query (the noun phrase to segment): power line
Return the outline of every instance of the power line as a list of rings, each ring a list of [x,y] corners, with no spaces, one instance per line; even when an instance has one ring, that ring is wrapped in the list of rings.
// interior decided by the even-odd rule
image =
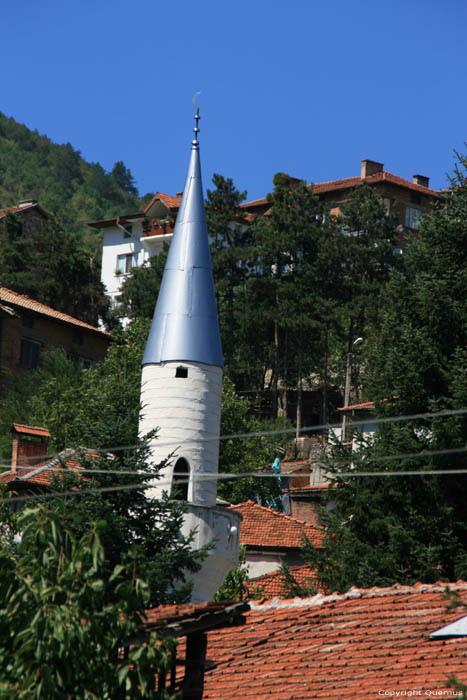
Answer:
[[[170,488],[171,480],[159,481],[155,475],[155,483],[147,484],[137,483],[102,487],[76,488],[37,495],[12,496],[8,498],[0,498],[0,502],[13,502],[38,501],[71,496],[85,496],[95,493],[107,493],[120,491],[140,489],[144,490],[166,485]],[[332,474],[329,480],[363,477],[367,478],[391,477],[395,476],[399,477],[420,476],[424,477],[435,476],[444,476],[467,475],[467,467],[459,469],[407,471],[375,472],[344,472]],[[197,474],[195,479],[198,483],[204,481],[219,481],[249,478],[271,479],[290,478],[290,475],[258,472],[246,472],[242,473],[225,473],[215,474],[211,473]],[[177,485],[190,482],[188,478],[177,480]],[[186,477],[186,473],[180,475]]]
[[[179,447],[184,447],[195,444],[229,440],[268,437],[278,435],[294,434],[297,428],[291,427],[264,431],[258,431],[246,433],[240,433],[192,439],[183,441],[157,442],[157,447],[171,447],[175,449]],[[435,412],[431,412],[393,416],[372,419],[370,424],[375,425],[432,418],[442,418],[466,414],[467,407],[459,409],[451,409]],[[97,453],[106,454],[124,451],[135,451],[145,448],[140,444],[127,446],[118,446],[103,448],[68,448],[78,454],[80,450],[87,453]],[[341,423],[331,424],[327,423],[301,427],[301,432],[319,432],[325,430],[341,429]],[[352,421],[352,426],[363,426],[368,425],[369,420]],[[46,456],[44,460],[60,459],[63,453],[57,453],[50,456]],[[11,468],[11,463],[0,463],[0,469]],[[29,458],[31,461],[38,458]]]

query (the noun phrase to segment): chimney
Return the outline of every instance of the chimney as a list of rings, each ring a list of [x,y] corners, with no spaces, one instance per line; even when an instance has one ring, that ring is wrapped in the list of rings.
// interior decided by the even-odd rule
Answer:
[[[33,199],[26,199],[25,200],[21,200],[18,204],[19,208],[25,208],[25,207],[37,205],[37,200]]]
[[[47,444],[48,440],[51,436],[50,432],[45,428],[37,426],[30,426],[14,423],[10,431],[13,435],[12,458],[12,472],[16,472],[18,467],[29,467],[42,462],[47,455]]]
[[[177,192],[176,195],[177,199],[179,197],[180,199],[183,195],[183,191],[179,191],[181,192]]]
[[[361,164],[361,179],[365,179],[370,176],[379,172],[382,172],[384,165],[381,163],[367,159],[362,159]]]
[[[429,188],[429,177],[424,176],[419,174],[415,174],[417,175],[413,175],[413,183],[414,183],[423,187]]]

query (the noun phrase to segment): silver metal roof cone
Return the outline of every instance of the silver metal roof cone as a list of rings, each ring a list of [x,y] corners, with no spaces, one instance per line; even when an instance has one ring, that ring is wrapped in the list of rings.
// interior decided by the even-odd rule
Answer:
[[[205,213],[200,164],[199,147],[197,136],[199,115],[197,110],[196,118],[195,137],[193,141],[184,192],[177,218],[149,335],[142,364],[157,364],[170,361],[190,361],[223,367],[223,363],[213,278]]]

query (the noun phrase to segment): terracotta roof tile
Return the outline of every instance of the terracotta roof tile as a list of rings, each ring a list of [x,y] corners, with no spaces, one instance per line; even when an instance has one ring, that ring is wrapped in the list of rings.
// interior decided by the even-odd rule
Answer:
[[[166,605],[162,605],[146,611],[147,623],[154,624],[161,624],[181,620],[205,612],[212,612],[222,610],[228,605],[224,602],[213,602],[205,601],[207,602]]]
[[[70,448],[59,453],[56,457],[47,459],[40,463],[29,467],[17,467],[16,470],[4,472],[0,474],[0,483],[7,483],[16,482],[36,486],[47,486],[51,484],[54,475],[59,474],[64,467],[72,471],[79,472],[83,456],[90,458],[101,456],[96,451],[83,448]]]
[[[422,186],[386,171],[382,171],[366,177],[366,181],[370,184],[376,184],[379,182],[386,182],[425,194],[432,197],[439,197],[439,193],[432,189]],[[323,194],[331,191],[351,188],[362,183],[362,179],[359,175],[354,177],[346,178],[320,183],[312,183],[314,193],[319,194]],[[262,198],[241,204],[243,208],[258,207],[268,204],[267,198]]]
[[[180,194],[174,197],[161,192],[157,192],[153,197],[149,203],[145,206],[144,211],[145,213],[149,211],[154,202],[158,200],[162,201],[164,205],[168,208],[177,210],[181,203],[181,198]]]
[[[20,307],[73,325],[78,326],[84,329],[92,331],[101,335],[109,337],[111,335],[106,331],[96,327],[82,321],[62,312],[56,310],[38,301],[32,299],[26,295],[22,295],[9,289],[4,287],[0,287],[0,301]]]
[[[372,401],[367,401],[369,402],[365,402],[358,404],[351,405],[344,407],[338,407],[337,410],[340,411],[346,411],[358,409],[373,409],[374,407],[374,402]]]
[[[1,209],[0,210],[0,217],[4,217],[7,213],[11,213],[11,214],[15,213],[20,210],[20,207],[18,206],[11,206],[13,207],[9,207]]]
[[[467,675],[467,638],[429,639],[430,633],[466,614],[461,610],[448,610],[444,594],[447,583],[365,589],[352,589],[344,595],[316,596],[307,599],[281,600],[276,599],[258,604],[251,600],[245,626],[216,630],[208,633],[208,659],[214,666],[206,671],[203,700],[241,698],[248,700],[322,699],[348,700],[375,700],[384,697],[415,697],[455,697],[453,690],[448,691],[447,680],[452,673],[465,682]],[[467,582],[448,584],[467,602]]]
[[[242,520],[240,526],[240,544],[251,547],[288,548],[299,549],[303,544],[303,535],[306,535],[313,545],[321,547],[323,532],[309,523],[297,519],[274,510],[259,505],[250,500],[243,503],[230,507],[242,515]]]
[[[38,426],[31,426],[15,423],[14,422],[12,427],[11,432],[21,433],[22,434],[39,436],[44,437],[51,437],[51,434],[46,428]]]

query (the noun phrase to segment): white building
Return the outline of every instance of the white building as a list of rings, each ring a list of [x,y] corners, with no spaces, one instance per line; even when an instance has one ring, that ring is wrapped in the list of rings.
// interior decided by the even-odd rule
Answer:
[[[122,280],[134,267],[143,265],[151,256],[159,254],[162,250],[165,242],[169,243],[173,235],[175,220],[181,201],[182,193],[180,192],[174,197],[158,192],[142,211],[128,214],[113,218],[95,221],[88,224],[92,227],[103,231],[102,265],[101,280],[105,286],[113,307],[117,306]]]

